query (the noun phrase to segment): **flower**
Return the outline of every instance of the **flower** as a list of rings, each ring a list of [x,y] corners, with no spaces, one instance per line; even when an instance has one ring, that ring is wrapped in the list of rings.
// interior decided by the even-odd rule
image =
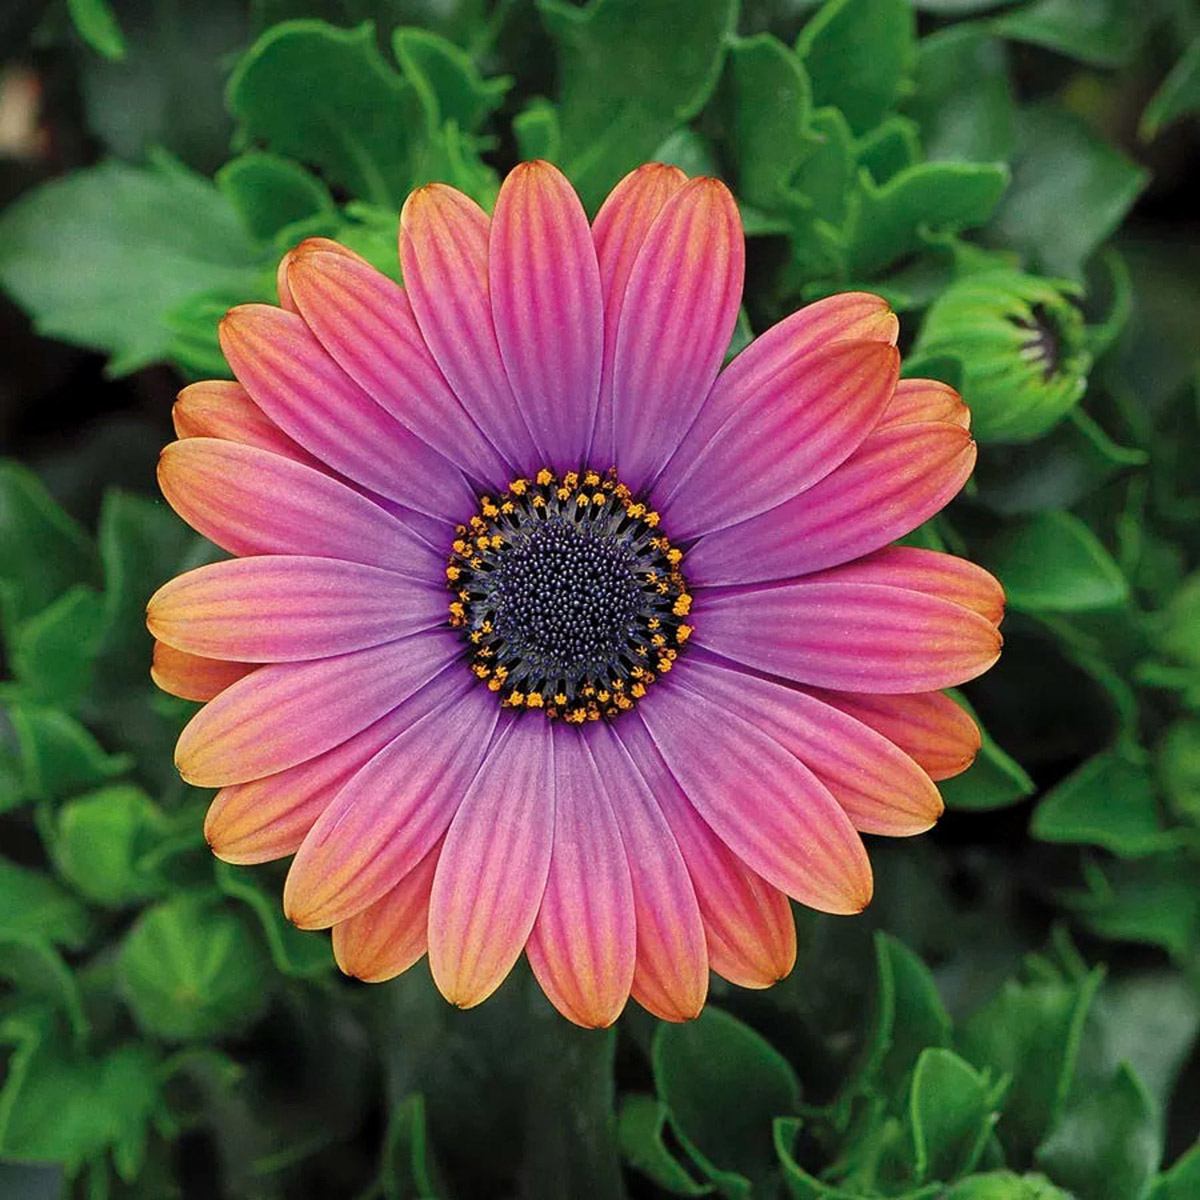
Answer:
[[[330,927],[340,967],[368,981],[395,976],[428,952],[433,979],[450,1002],[470,1007],[490,995],[525,950],[539,983],[562,1014],[587,1027],[611,1024],[630,996],[665,1020],[689,1019],[704,1006],[710,968],[737,984],[763,988],[791,971],[797,947],[788,896],[827,913],[858,913],[871,898],[872,876],[861,833],[905,835],[928,829],[943,808],[934,781],[964,770],[980,746],[974,722],[939,690],[978,675],[998,657],[1002,592],[992,576],[958,557],[889,544],[939,510],[963,485],[976,457],[964,405],[945,384],[898,378],[897,321],[880,298],[856,292],[813,303],[769,330],[721,371],[741,299],[744,242],[735,201],[722,183],[652,163],[626,176],[590,224],[569,182],[552,165],[532,161],[507,176],[491,217],[455,189],[434,183],[411,194],[400,217],[404,290],[344,248],[318,238],[299,245],[280,265],[280,306],[235,307],[221,325],[222,347],[239,381],[198,383],[182,391],[159,473],[164,495],[190,524],[236,557],[181,574],[149,602],[159,686],[207,704],[183,730],[175,757],[185,780],[218,789],[205,826],[216,854],[246,864],[295,854],[283,893],[285,912],[301,928]]]

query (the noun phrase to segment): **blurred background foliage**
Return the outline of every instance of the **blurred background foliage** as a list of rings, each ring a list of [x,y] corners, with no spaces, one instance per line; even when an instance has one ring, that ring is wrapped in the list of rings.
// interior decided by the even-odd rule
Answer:
[[[1200,7],[1185,0],[477,0],[8,0],[0,15],[0,443],[0,848],[0,1197],[225,1200],[680,1196],[985,1200],[1182,1200],[1200,1196],[1200,247],[1197,222]],[[989,733],[976,766],[943,786],[949,811],[934,833],[910,843],[873,843],[878,898],[857,920],[798,913],[802,956],[790,979],[761,994],[714,982],[713,1003],[698,1022],[665,1027],[632,1007],[615,1030],[586,1034],[556,1017],[521,970],[482,1009],[458,1013],[438,999],[422,965],[392,984],[369,988],[338,977],[324,936],[295,932],[279,915],[280,871],[215,864],[200,835],[207,795],[178,781],[170,748],[192,707],[152,689],[142,605],[158,582],[213,555],[156,497],[152,473],[180,381],[224,373],[214,322],[231,303],[271,299],[278,256],[305,235],[337,237],[395,276],[396,208],[414,184],[444,179],[489,204],[507,167],[534,155],[562,164],[592,210],[619,176],[648,158],[723,176],[737,191],[749,240],[748,285],[736,346],[806,300],[854,285],[881,291],[901,313],[909,370],[954,382],[972,406],[981,457],[968,491],[915,538],[977,558],[1001,576],[1011,601],[1001,664],[964,694]]]

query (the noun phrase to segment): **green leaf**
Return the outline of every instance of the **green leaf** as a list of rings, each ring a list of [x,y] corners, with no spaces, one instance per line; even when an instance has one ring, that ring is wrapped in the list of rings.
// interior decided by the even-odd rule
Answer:
[[[278,154],[318,167],[330,182],[346,189],[352,195],[384,206],[398,207],[412,182],[411,161],[415,136],[425,126],[415,90],[380,56],[370,22],[345,30],[314,20],[295,20],[272,26],[250,47],[233,72],[228,85],[227,105],[239,123],[239,144],[263,143]]]
[[[111,1147],[118,1174],[127,1181],[135,1178],[145,1158],[149,1122],[159,1102],[157,1064],[147,1047],[128,1045],[95,1060],[67,1048],[48,1021],[12,1018],[0,1025],[0,1039],[14,1045],[0,1099],[0,1155],[35,1162],[59,1162],[72,1175],[84,1161]]]
[[[0,934],[0,976],[14,984],[23,1003],[45,1004],[62,1016],[78,1043],[88,1033],[89,1025],[76,977],[45,935],[33,932],[19,933],[3,930]]]
[[[270,996],[270,970],[259,940],[238,914],[203,895],[185,893],[161,902],[145,911],[123,940],[118,961],[120,987],[141,1029],[154,1036],[173,1040],[212,1038],[238,1031],[259,1018]]]
[[[1182,974],[1165,968],[1124,975],[1107,981],[1100,991],[1090,1021],[1087,1056],[1093,1063],[1090,1076],[1108,1079],[1121,1063],[1127,1063],[1141,1081],[1160,1112],[1166,1112],[1181,1072],[1193,1051],[1200,1028],[1200,995]]]
[[[948,1049],[932,1047],[921,1053],[913,1073],[910,1106],[910,1118],[915,1154],[916,1179],[950,1180],[973,1169],[981,1155],[998,1117],[996,1107],[1004,1085],[998,1090],[986,1076]]]
[[[1109,1084],[1091,1088],[1063,1116],[1056,1129],[1038,1149],[1037,1162],[1057,1182],[1071,1190],[1081,1200],[1142,1200],[1161,1161],[1162,1141],[1157,1113],[1139,1078],[1126,1066],[1121,1066]]]
[[[648,1095],[632,1094],[624,1097],[618,1119],[618,1140],[623,1160],[648,1177],[657,1185],[673,1195],[690,1196],[708,1195],[714,1190],[712,1184],[698,1184],[667,1147],[664,1140],[664,1125],[667,1119],[667,1107],[663,1102]]]
[[[106,753],[96,740],[82,725],[57,709],[20,703],[11,705],[6,709],[18,742],[25,798],[34,799],[60,799],[98,785],[128,770],[132,761],[128,755]]]
[[[1008,1171],[997,1171],[971,1177],[958,1183],[945,1193],[945,1200],[1077,1200],[1055,1186],[1041,1174],[1028,1174],[1020,1176]]]
[[[772,1141],[773,1118],[794,1112],[799,1104],[799,1086],[791,1066],[757,1032],[711,1004],[695,1021],[685,1024],[662,1024],[655,1036],[652,1059],[657,1092],[668,1108],[672,1127],[699,1167],[728,1195],[735,1189],[748,1196],[752,1181],[765,1182],[774,1170],[775,1158]],[[745,1189],[729,1176],[742,1177]]]
[[[272,959],[277,969],[285,975],[304,978],[326,975],[334,965],[329,938],[323,934],[298,929],[284,917],[280,897],[266,888],[253,872],[222,862],[216,862],[216,882],[225,894],[249,906],[260,924]]]
[[[961,24],[942,29],[920,41],[913,94],[904,109],[916,121],[927,157],[931,160],[1003,161],[1009,157],[1014,143],[1015,105],[1004,44],[977,25]]]
[[[447,121],[452,121],[464,132],[475,132],[502,103],[512,81],[509,77],[483,78],[471,57],[452,43],[427,30],[415,28],[398,28],[393,33],[392,44],[396,57],[407,80],[416,88],[424,107],[431,137]]]
[[[1008,170],[1001,164],[925,162],[903,169],[879,187],[868,174],[860,173],[858,203],[852,206],[846,233],[849,258],[854,274],[870,275],[923,245],[925,234],[957,233],[981,225],[990,217],[1008,185]]]
[[[694,116],[706,103],[719,77],[726,38],[735,31],[737,0],[696,0],[683,18],[677,0],[593,0],[583,7],[561,0],[538,0],[537,8],[557,48],[560,88],[558,117],[561,134],[560,163],[591,211],[624,174],[643,162],[671,131]]]
[[[804,61],[812,81],[813,95],[817,105],[832,105],[843,111],[854,133],[861,136],[876,125],[898,102],[908,88],[916,56],[915,16],[907,0],[828,0],[801,32],[796,50]]]
[[[896,938],[877,932],[875,939],[876,962],[881,996],[891,993],[893,1010],[886,1035],[881,1041],[878,1072],[879,1082],[890,1095],[898,1093],[925,1048],[947,1046],[950,1040],[951,1022],[929,970],[916,954]]]
[[[43,610],[20,625],[12,638],[12,672],[21,686],[23,696],[36,703],[74,708],[91,687],[95,657],[99,646],[103,618],[103,600],[91,587],[81,585],[69,589]]]
[[[75,583],[98,582],[96,553],[87,535],[55,502],[36,475],[18,463],[0,462],[0,581],[12,585],[13,607],[3,615],[19,622],[39,612]],[[0,247],[0,277],[3,272],[4,251]]]
[[[1188,1200],[1200,1193],[1200,1140],[1175,1162],[1171,1169],[1158,1177],[1150,1191],[1150,1200]]]
[[[99,521],[98,540],[104,575],[105,625],[102,657],[104,686],[139,685],[148,679],[153,641],[145,626],[145,605],[154,590],[177,572],[185,556],[201,545],[199,539],[163,502],[112,490],[105,495]]]
[[[1144,140],[1152,140],[1164,128],[1185,114],[1200,111],[1200,36],[1196,36],[1144,109],[1138,132]]]
[[[797,203],[792,181],[797,169],[820,143],[809,128],[811,113],[811,84],[797,55],[774,36],[765,33],[748,38],[733,38],[729,44],[724,90],[732,133],[738,197],[770,213]]]
[[[960,1054],[977,1067],[991,1071],[994,1077],[1011,1076],[1012,1082],[998,1134],[1013,1160],[1025,1162],[1060,1118],[1074,1074],[1084,1023],[1103,972],[1094,971],[1075,983],[1043,978],[1026,984],[1011,980],[965,1023],[958,1040]]]
[[[336,216],[336,207],[325,185],[296,162],[278,155],[261,151],[250,151],[225,164],[216,174],[216,184],[238,212],[246,226],[258,240],[267,241],[287,227],[299,221],[324,217],[332,221]]]
[[[1096,66],[1117,66],[1128,62],[1137,51],[1144,22],[1138,8],[1123,0],[1034,0],[1028,4],[998,18],[991,25],[995,31],[1010,39],[1035,44]]]
[[[40,937],[53,944],[79,949],[88,937],[90,922],[86,908],[50,876],[15,864],[0,857],[0,930],[10,937]]]
[[[1105,751],[1089,760],[1044,796],[1032,816],[1031,833],[1044,841],[1099,845],[1120,856],[1138,857],[1178,846],[1179,834],[1164,827],[1149,768],[1116,751]]]
[[[1070,115],[1045,105],[1025,109],[1017,125],[1017,144],[1011,185],[990,229],[998,242],[1027,255],[1034,266],[1047,274],[1077,279],[1094,250],[1117,227],[1149,180],[1149,173],[1092,134],[1086,125]]]
[[[424,1099],[420,1093],[414,1093],[392,1109],[385,1138],[380,1184],[386,1200],[434,1200],[445,1193],[444,1188],[435,1186],[436,1173],[430,1155]]]
[[[126,44],[120,25],[107,0],[68,0],[68,12],[78,33],[91,48],[109,60],[120,61],[126,56]]]
[[[799,1118],[776,1118],[773,1131],[776,1150],[779,1157],[788,1196],[793,1200],[863,1200],[863,1194],[857,1190],[848,1190],[825,1182],[806,1171],[795,1158],[793,1147],[802,1124]],[[897,1200],[941,1200],[944,1191],[939,1183],[893,1194]]]
[[[144,858],[169,829],[169,823],[155,802],[139,788],[131,785],[116,785],[76,798],[64,804],[58,814],[55,856],[59,872],[87,899],[102,906],[120,907],[158,894],[167,889],[169,883],[145,865]]]
[[[875,183],[883,185],[898,173],[915,165],[922,158],[917,126],[907,117],[895,115],[887,118],[858,141],[856,155],[858,165],[867,171]]]
[[[242,224],[231,204],[211,183],[161,155],[145,168],[110,161],[47,183],[30,192],[0,216],[0,284],[31,314],[40,333],[111,354],[108,372],[119,375],[167,357],[171,336],[161,320],[165,312],[188,295],[216,288],[248,293],[256,282],[263,251]]]
[[[1186,959],[1197,947],[1197,931],[1200,926],[1200,883],[1196,880],[1193,860],[1178,854],[1165,854],[1146,859],[1108,864],[1104,869],[1090,863],[1085,870],[1088,892],[1068,897],[1067,901],[1087,927],[1104,937],[1160,946],[1178,960]]]
[[[513,118],[512,126],[522,160],[543,159],[550,161],[561,161],[562,139],[557,110],[553,104],[541,97],[535,97]]]
[[[1162,616],[1156,641],[1160,649],[1173,658],[1192,667],[1200,667],[1200,570],[1187,577],[1175,593]]]
[[[1168,803],[1177,815],[1195,825],[1200,825],[1200,720],[1190,718],[1178,721],[1169,728],[1157,751],[1156,762],[1157,775]]]
[[[1119,607],[1128,600],[1129,585],[1106,549],[1083,522],[1069,512],[1050,510],[1010,524],[979,548],[978,559],[1002,581],[1012,609],[1035,612],[1079,612]]]
[[[975,762],[962,774],[939,782],[938,787],[948,807],[966,810],[985,810],[1007,807],[1033,794],[1037,790],[1034,781],[1019,763],[998,746],[965,698],[957,692],[950,692],[952,698],[970,713],[980,731],[981,747]]]

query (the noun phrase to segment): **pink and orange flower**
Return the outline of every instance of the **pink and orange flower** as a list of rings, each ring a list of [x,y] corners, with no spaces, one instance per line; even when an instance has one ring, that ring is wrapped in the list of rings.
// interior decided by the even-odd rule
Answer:
[[[928,829],[943,809],[935,782],[964,770],[980,745],[970,716],[939,691],[984,672],[999,655],[1003,592],[988,573],[950,554],[888,545],[940,510],[962,487],[976,459],[965,405],[942,383],[899,379],[896,318],[880,298],[856,292],[818,301],[778,323],[721,369],[737,316],[743,283],[743,236],[735,201],[722,183],[656,164],[639,168],[616,186],[591,225],[569,182],[548,163],[521,164],[505,179],[492,217],[454,188],[432,184],[411,195],[400,218],[401,287],[337,243],[305,241],[280,264],[280,306],[246,305],[228,313],[220,340],[238,380],[185,387],[159,473],[165,497],[190,524],[234,556],[173,579],[149,603],[157,682],[171,693],[206,703],[180,736],[176,762],[188,782],[219,789],[205,824],[215,854],[237,864],[294,856],[283,894],[286,914],[302,928],[330,927],[341,969],[370,981],[396,976],[427,953],[436,984],[453,1004],[477,1005],[500,984],[524,950],[545,993],[565,1016],[588,1027],[611,1024],[631,996],[668,1021],[694,1017],[705,1003],[710,969],[739,985],[763,988],[792,970],[797,947],[789,898],[830,913],[856,913],[870,901],[873,880],[861,833],[904,836]]]

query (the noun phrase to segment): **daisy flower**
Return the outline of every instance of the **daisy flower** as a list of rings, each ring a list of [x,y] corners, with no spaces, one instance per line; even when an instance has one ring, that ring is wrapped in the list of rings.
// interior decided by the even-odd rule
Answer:
[[[307,240],[280,264],[279,304],[235,307],[221,325],[221,345],[238,380],[185,387],[159,473],[164,495],[187,522],[234,556],[173,579],[149,603],[156,681],[169,692],[206,703],[180,735],[176,763],[189,783],[219,789],[205,824],[215,854],[237,864],[294,855],[282,900],[300,928],[330,928],[341,969],[369,981],[393,977],[427,954],[435,983],[454,1005],[475,1006],[500,984],[524,950],[543,991],[566,1017],[587,1027],[611,1024],[631,996],[660,1018],[682,1021],[702,1010],[711,970],[744,987],[765,987],[791,970],[797,949],[789,898],[831,914],[860,912],[873,892],[863,833],[902,836],[928,829],[943,808],[934,781],[965,769],[980,745],[973,721],[939,690],[984,672],[998,656],[1002,590],[989,574],[955,556],[889,544],[937,512],[963,486],[976,458],[964,404],[943,383],[899,379],[896,319],[879,297],[854,292],[813,303],[770,329],[721,370],[741,302],[744,244],[736,204],[723,183],[652,163],[621,180],[591,223],[567,179],[549,163],[526,162],[506,177],[492,217],[454,188],[433,183],[411,194],[400,217],[401,287],[335,242]]]

